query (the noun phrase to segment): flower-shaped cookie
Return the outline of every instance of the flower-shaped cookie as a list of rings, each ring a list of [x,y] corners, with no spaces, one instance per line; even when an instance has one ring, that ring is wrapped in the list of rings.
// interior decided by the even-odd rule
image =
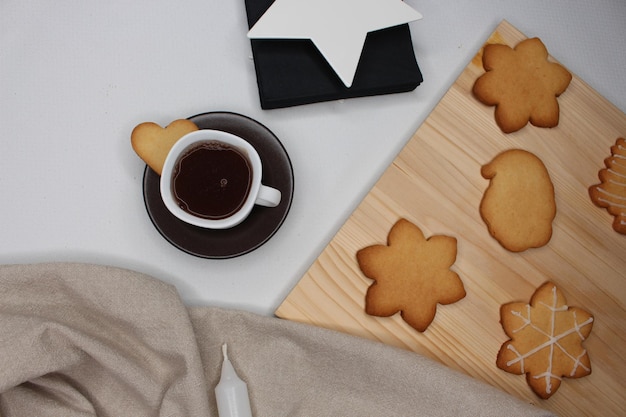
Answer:
[[[477,79],[473,88],[473,93],[478,100],[490,106],[495,106],[495,120],[503,132],[508,133],[514,132],[522,128],[529,122],[538,127],[556,127],[559,121],[559,106],[557,99],[567,88],[572,78],[571,74],[563,67],[557,63],[548,61],[548,51],[538,37],[522,41],[514,48],[499,44],[487,44],[483,50],[483,66],[486,72]]]
[[[590,359],[582,344],[592,331],[593,316],[586,311],[579,308],[567,306],[565,297],[555,284],[548,282],[537,289],[529,304],[516,302],[503,305],[500,310],[501,322],[504,330],[511,339],[502,345],[497,358],[497,366],[501,369],[514,374],[526,374],[528,384],[539,397],[546,399],[555,393],[560,385],[563,377],[574,378],[583,377],[591,373]]]
[[[400,311],[403,320],[420,332],[425,331],[435,317],[437,304],[451,304],[463,298],[466,293],[462,282],[457,274],[449,269],[456,260],[456,239],[448,236],[436,236],[426,239],[419,228],[405,219],[401,219],[392,228],[388,236],[388,245],[376,245],[367,247],[357,252],[357,259],[362,272],[369,278],[375,281],[367,290],[365,305],[365,313],[386,318]]]

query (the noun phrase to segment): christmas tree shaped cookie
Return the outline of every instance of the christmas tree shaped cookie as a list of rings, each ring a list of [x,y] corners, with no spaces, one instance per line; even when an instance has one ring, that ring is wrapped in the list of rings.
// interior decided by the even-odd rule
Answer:
[[[594,185],[589,188],[589,193],[592,200],[599,207],[606,208],[609,214],[614,216],[613,228],[617,233],[626,234],[626,140],[623,138],[618,138],[614,146],[611,147],[611,156],[604,160],[606,168],[599,171],[599,178],[601,183]]]

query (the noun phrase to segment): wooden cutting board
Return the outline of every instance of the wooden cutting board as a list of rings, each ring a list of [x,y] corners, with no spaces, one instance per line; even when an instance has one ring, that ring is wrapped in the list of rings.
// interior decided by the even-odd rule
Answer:
[[[587,188],[598,183],[598,173],[617,138],[626,136],[626,115],[598,94],[576,76],[559,100],[561,110],[559,127],[545,130],[529,125],[514,134],[503,134],[494,122],[493,108],[481,104],[470,94],[473,83],[483,73],[480,50],[440,102],[307,272],[275,312],[278,317],[316,325],[379,341],[419,353],[502,389],[522,399],[565,416],[593,415],[598,416],[623,415],[626,405],[626,238],[611,228],[613,217],[590,201]],[[400,218],[406,218],[421,228],[426,237],[437,234],[452,236],[458,240],[458,257],[452,268],[462,279],[468,296],[455,304],[439,307],[434,321],[424,333],[419,333],[404,323],[399,314],[386,318],[368,316],[364,311],[364,295],[372,281],[363,276],[354,256],[359,249],[374,244],[384,244],[391,226]],[[507,339],[499,322],[499,309],[502,304],[514,301],[528,302],[535,289],[550,279],[564,292],[569,305],[584,308],[595,316],[593,331],[584,344],[591,358],[592,374],[584,378],[564,381],[557,393],[548,400],[540,400],[526,384],[525,377],[509,374],[495,367],[495,359],[500,347]],[[544,247],[519,253],[507,252],[491,237],[479,213],[479,204],[488,183],[480,174],[480,168],[500,152],[512,148],[526,149],[541,158],[549,171],[555,188],[557,210],[551,241]],[[526,37],[507,22],[502,22],[487,42],[513,46]]]

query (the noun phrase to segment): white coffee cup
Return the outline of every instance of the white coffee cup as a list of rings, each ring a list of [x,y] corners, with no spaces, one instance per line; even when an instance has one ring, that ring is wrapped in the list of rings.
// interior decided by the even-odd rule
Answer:
[[[235,135],[220,130],[201,129],[187,134],[178,140],[170,150],[165,160],[160,180],[160,190],[163,202],[169,211],[177,218],[187,223],[204,228],[215,229],[224,229],[233,227],[244,221],[251,212],[255,204],[267,207],[275,207],[281,202],[281,192],[274,188],[261,184],[261,180],[263,171],[262,162],[257,151],[249,142]],[[191,154],[204,146],[209,147],[212,152],[214,146],[221,147],[220,150],[227,150],[234,151],[247,160],[250,173],[250,177],[246,194],[244,199],[243,192],[236,194],[238,200],[241,195],[241,200],[236,207],[232,206],[232,212],[213,215],[192,210],[190,206],[181,201],[181,197],[175,188],[176,184],[180,185],[183,178],[190,178],[201,169],[192,174],[189,168],[180,169],[185,164],[191,164],[185,159]],[[228,186],[228,179],[206,174],[202,181],[210,184],[213,190],[217,187],[222,187],[225,191]],[[202,201],[206,195],[201,192],[193,197],[198,201]],[[209,164],[202,163],[202,172],[210,168]],[[212,153],[215,159],[221,153]],[[194,189],[191,184],[186,189]],[[182,207],[187,206],[187,211]],[[210,187],[207,183],[205,188]]]

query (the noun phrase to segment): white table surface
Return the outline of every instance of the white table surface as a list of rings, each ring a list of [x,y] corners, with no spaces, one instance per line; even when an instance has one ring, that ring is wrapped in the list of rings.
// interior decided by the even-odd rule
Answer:
[[[441,0],[437,1],[405,0],[425,17],[410,24],[415,51],[425,82],[410,93],[338,101],[274,110],[260,109],[243,0],[134,0],[83,1],[0,0],[0,264],[69,261],[105,264],[141,271],[175,285],[187,304],[230,307],[271,315],[326,245],[502,19],[507,20],[528,36],[539,36],[554,57],[626,113],[626,0]],[[147,120],[162,124],[208,111],[232,111],[252,117],[273,130],[288,151],[294,168],[295,190],[291,211],[276,236],[254,252],[228,260],[201,259],[182,252],[163,239],[148,218],[141,193],[144,164],[130,148],[129,136],[134,126]]]

